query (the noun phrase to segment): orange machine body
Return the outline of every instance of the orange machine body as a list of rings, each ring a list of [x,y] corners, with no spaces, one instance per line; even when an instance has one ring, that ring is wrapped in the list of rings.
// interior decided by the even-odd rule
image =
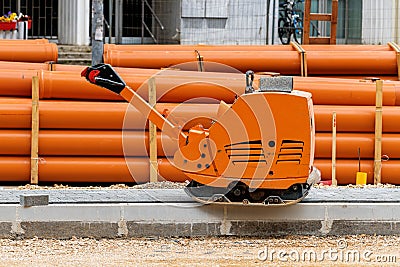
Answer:
[[[189,131],[188,140],[174,156],[174,163],[177,168],[183,170],[188,177],[202,184],[211,186],[228,188],[232,183],[237,183],[239,180],[251,188],[276,189],[286,189],[295,184],[305,184],[312,170],[314,154],[314,123],[311,94],[294,90],[292,93],[276,92],[257,92],[241,95],[230,108],[221,102],[218,118],[207,131],[199,127],[193,128]]]
[[[210,119],[207,129],[201,124],[191,127],[187,134],[183,131],[186,125],[176,125],[166,118],[124,82],[120,76],[106,63],[86,68],[81,74],[90,82],[120,95],[151,121],[164,133],[177,142],[179,148],[174,155],[174,165],[192,180],[186,189],[189,194],[202,202],[201,198],[220,197],[221,190],[229,189],[228,201],[248,203],[247,193],[253,201],[265,203],[285,204],[285,199],[293,202],[301,200],[307,193],[311,185],[319,180],[319,171],[313,168],[315,137],[313,104],[310,93],[293,90],[293,77],[266,77],[259,80],[260,87],[256,89],[252,86],[255,75],[252,71],[246,72],[246,87],[242,94],[237,94],[232,106],[220,101],[216,117]],[[282,197],[271,195],[279,191]],[[199,185],[207,189],[198,191]],[[208,198],[202,201],[209,203]],[[268,198],[261,199],[267,194]]]

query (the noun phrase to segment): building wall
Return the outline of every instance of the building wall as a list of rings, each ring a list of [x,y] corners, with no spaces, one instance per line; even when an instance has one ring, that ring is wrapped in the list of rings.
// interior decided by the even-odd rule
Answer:
[[[59,11],[58,36],[58,44],[79,45],[90,45],[90,40],[89,31],[91,15],[90,4],[90,0],[59,0],[59,5],[58,3]]]
[[[180,37],[181,44],[198,44],[198,43],[219,45],[226,44],[266,44],[267,20],[267,6],[265,0],[182,0],[181,5],[181,39]]]
[[[363,0],[363,6],[362,39],[362,44],[385,44],[391,41],[395,41],[399,42],[399,27],[398,23],[399,17],[399,0]]]

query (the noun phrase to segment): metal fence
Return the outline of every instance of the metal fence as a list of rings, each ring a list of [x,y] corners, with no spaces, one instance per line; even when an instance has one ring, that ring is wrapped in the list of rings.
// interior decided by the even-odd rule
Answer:
[[[0,0],[0,11],[1,15],[6,14],[10,11],[13,12],[22,13],[30,16],[32,20],[32,28],[28,31],[29,38],[39,38],[56,39],[58,34],[58,0],[15,0]]]

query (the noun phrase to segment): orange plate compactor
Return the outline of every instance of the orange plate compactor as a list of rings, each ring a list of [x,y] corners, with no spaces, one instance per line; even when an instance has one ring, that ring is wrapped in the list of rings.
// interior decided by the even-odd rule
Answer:
[[[256,89],[253,87],[254,73],[249,70],[246,74],[246,84],[242,95],[238,95],[235,102],[230,106],[221,101],[219,106],[217,119],[213,119],[208,130],[201,125],[194,126],[185,134],[181,126],[175,125],[161,115],[123,81],[109,64],[100,64],[85,69],[81,74],[90,82],[110,90],[120,95],[129,102],[166,134],[180,145],[174,156],[173,162],[176,167],[184,172],[191,180],[185,190],[189,195],[199,202],[206,203],[260,205],[285,205],[297,203],[305,197],[312,186],[320,180],[320,172],[313,166],[315,136],[313,107],[310,93],[293,90],[293,77],[272,77],[262,76]]]

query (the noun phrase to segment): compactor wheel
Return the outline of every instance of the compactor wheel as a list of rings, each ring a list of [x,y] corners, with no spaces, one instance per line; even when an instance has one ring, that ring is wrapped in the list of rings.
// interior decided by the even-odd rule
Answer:
[[[206,204],[235,205],[258,206],[282,206],[291,205],[299,202],[306,197],[311,186],[310,184],[296,184],[285,190],[267,189],[260,189],[250,190],[244,183],[240,182],[233,184],[226,188],[213,187],[201,184],[195,181],[191,181],[185,189],[186,193],[198,202]]]

